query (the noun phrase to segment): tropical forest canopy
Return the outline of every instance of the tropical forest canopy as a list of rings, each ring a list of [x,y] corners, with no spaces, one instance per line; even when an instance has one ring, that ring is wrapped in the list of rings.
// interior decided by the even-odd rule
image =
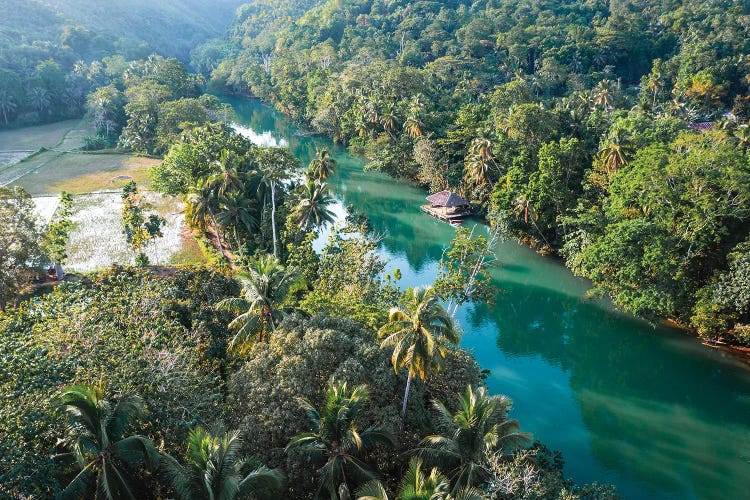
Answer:
[[[27,125],[83,116],[87,93],[112,82],[114,74],[121,74],[126,61],[142,60],[153,54],[180,60],[187,65],[191,60],[191,52],[200,44],[207,44],[194,60],[197,71],[209,71],[225,54],[223,45],[217,42],[208,49],[208,40],[223,35],[241,1],[237,0],[220,0],[209,2],[194,0],[171,0],[155,2],[136,0],[95,1],[89,0],[58,1],[22,0],[3,0],[0,21],[0,127]]]
[[[267,32],[239,17],[231,36],[233,54],[213,72],[213,83],[233,92],[261,97],[299,121],[366,156],[368,167],[419,183],[433,191],[450,188],[469,197],[481,215],[540,251],[561,254],[573,271],[594,281],[596,292],[610,295],[620,307],[650,319],[671,318],[696,328],[704,337],[716,338],[731,329],[733,341],[747,342],[750,307],[744,297],[729,291],[747,288],[750,191],[747,149],[750,139],[750,50],[746,1],[679,1],[554,2],[505,0],[447,1],[330,0]],[[304,2],[288,2],[290,13],[308,5]],[[264,3],[254,2],[240,10],[257,11]]]
[[[148,172],[151,188],[184,204],[185,222],[207,262],[194,266],[150,266],[143,249],[161,235],[163,219],[149,207],[135,181],[122,189],[122,228],[136,265],[78,275],[41,287],[40,269],[47,263],[60,279],[71,229],[71,197],[65,194],[49,225],[38,222],[31,197],[19,187],[0,189],[0,497],[127,498],[487,498],[616,499],[612,486],[576,486],[562,475],[562,457],[531,438],[510,415],[511,400],[487,393],[477,361],[459,346],[462,330],[453,320],[461,304],[487,302],[499,295],[490,282],[493,240],[460,227],[438,265],[437,280],[428,286],[400,290],[398,269],[388,275],[368,219],[353,213],[337,223],[328,182],[337,165],[329,150],[320,148],[305,166],[288,149],[256,146],[229,125],[226,108],[205,87],[256,96],[367,158],[369,167],[434,190],[450,188],[466,196],[494,227],[544,252],[561,254],[571,268],[625,309],[651,319],[675,318],[707,337],[750,343],[750,223],[748,6],[738,2],[521,2],[513,0],[424,2],[347,0],[260,2],[240,6],[229,36],[186,50],[218,33],[226,2],[190,5],[167,2],[106,4],[123,17],[114,20],[97,11],[105,2],[10,3],[0,42],[0,125],[12,127],[87,115],[96,130],[84,149],[113,149],[164,158]],[[326,226],[332,229],[322,251],[312,245]]]

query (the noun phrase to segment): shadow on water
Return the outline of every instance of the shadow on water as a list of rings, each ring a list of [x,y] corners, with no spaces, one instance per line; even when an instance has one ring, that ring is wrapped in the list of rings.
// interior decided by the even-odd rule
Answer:
[[[506,393],[514,399],[513,415],[536,437],[564,454],[567,473],[578,482],[613,482],[625,498],[744,498],[750,490],[750,373],[722,352],[709,349],[678,331],[654,327],[616,311],[606,302],[586,298],[587,283],[576,278],[555,260],[544,258],[513,242],[500,242],[495,251],[502,266],[493,270],[493,281],[502,290],[492,306],[464,306],[458,316],[465,333],[461,344],[473,352],[482,367],[492,370],[487,382],[493,393]],[[257,102],[232,100],[242,125],[268,140],[285,141],[304,165],[314,156],[316,146],[332,147],[338,171],[329,181],[340,202],[367,216],[376,232],[385,235],[378,251],[390,260],[389,269],[400,268],[403,286],[431,283],[436,273],[436,263],[455,230],[419,212],[425,193],[382,175],[362,170],[363,162],[322,138],[302,136],[288,119]]]

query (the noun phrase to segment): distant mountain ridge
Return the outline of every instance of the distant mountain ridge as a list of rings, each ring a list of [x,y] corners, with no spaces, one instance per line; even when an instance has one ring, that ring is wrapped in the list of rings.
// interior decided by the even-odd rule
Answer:
[[[58,44],[67,27],[81,27],[102,41],[114,42],[121,40],[120,45],[141,46],[143,50],[187,60],[192,49],[207,40],[222,35],[230,26],[239,6],[243,4],[243,0],[108,0],[1,0],[3,15],[0,19],[0,50],[7,45],[35,45]]]

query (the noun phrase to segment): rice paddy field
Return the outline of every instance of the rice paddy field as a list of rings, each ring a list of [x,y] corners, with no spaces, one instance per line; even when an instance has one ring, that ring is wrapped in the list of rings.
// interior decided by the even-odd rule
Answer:
[[[115,264],[126,265],[134,263],[134,255],[129,249],[123,232],[121,220],[122,199],[120,193],[92,193],[73,197],[73,228],[68,245],[68,259],[66,270],[76,272],[87,272],[108,267]],[[160,265],[172,263],[171,257],[182,250],[183,240],[183,219],[181,202],[174,198],[164,198],[154,193],[147,193],[146,198],[166,221],[163,231],[163,237],[157,239],[144,250],[151,263]]]
[[[85,136],[91,134],[90,125],[86,120],[73,120],[50,125],[0,132],[0,186],[20,186],[33,196],[36,212],[41,222],[48,223],[53,217],[59,203],[60,192],[67,191],[73,195],[73,226],[68,244],[68,257],[65,269],[69,272],[86,272],[104,268],[116,264],[125,265],[134,263],[134,255],[129,249],[123,232],[121,215],[122,203],[120,189],[131,180],[135,181],[153,207],[166,221],[163,231],[164,236],[155,240],[145,251],[151,263],[161,265],[199,263],[205,260],[189,229],[185,228],[182,203],[174,197],[165,197],[149,191],[148,169],[157,164],[159,160],[116,153],[87,153],[79,150]],[[42,147],[51,149],[39,151]]]

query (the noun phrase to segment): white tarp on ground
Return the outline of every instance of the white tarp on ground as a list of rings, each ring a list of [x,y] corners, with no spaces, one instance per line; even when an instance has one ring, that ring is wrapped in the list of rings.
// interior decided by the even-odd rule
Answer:
[[[35,213],[44,224],[49,223],[53,216],[60,202],[60,197],[56,195],[57,196],[46,196],[34,197],[33,201],[35,205]]]

